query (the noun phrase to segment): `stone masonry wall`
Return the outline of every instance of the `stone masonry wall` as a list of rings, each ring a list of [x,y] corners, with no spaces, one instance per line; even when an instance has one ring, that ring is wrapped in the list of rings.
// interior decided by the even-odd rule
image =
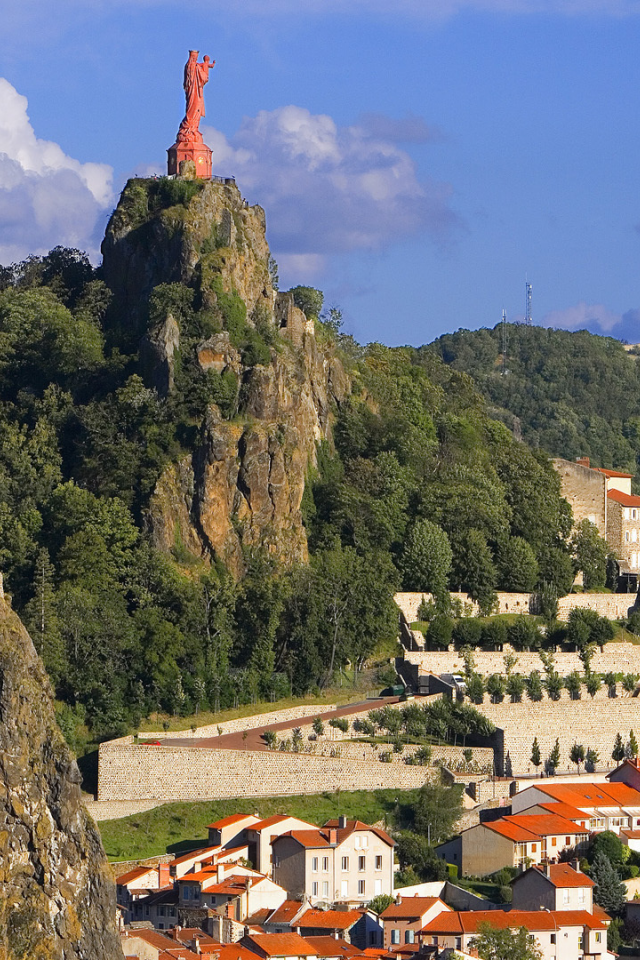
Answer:
[[[573,512],[574,524],[578,525],[583,519],[588,519],[596,525],[601,536],[605,537],[607,504],[606,495],[606,476],[597,471],[572,461],[557,458],[552,461],[554,467],[560,476],[562,496],[570,502]]]
[[[636,594],[576,593],[564,596],[558,599],[558,619],[565,622],[573,608],[586,608],[594,610],[600,614],[614,620],[626,618],[631,612],[635,604]],[[535,614],[535,594],[525,593],[501,593],[497,594],[496,614]],[[398,593],[393,597],[408,625],[418,619],[418,609],[423,598],[430,601],[431,595],[427,593]],[[452,601],[459,601],[462,605],[463,616],[479,616],[479,606],[471,600],[466,593],[455,592],[450,594]]]
[[[235,750],[220,750],[204,748],[144,747],[112,742],[100,746],[98,800],[162,799],[167,800],[197,800],[316,793],[325,791],[391,788],[405,789],[418,788],[436,773],[432,768],[341,758],[316,757],[307,755]]]
[[[536,772],[530,761],[533,738],[538,737],[543,764],[559,738],[561,757],[559,771],[577,770],[569,760],[569,753],[574,743],[582,744],[586,749],[593,748],[599,752],[599,766],[613,765],[611,754],[616,736],[619,732],[626,741],[632,728],[640,736],[640,699],[633,697],[602,699],[594,703],[591,699],[571,700],[566,696],[557,701],[545,699],[539,702],[525,701],[521,703],[483,704],[477,708],[504,732],[497,736],[496,763],[499,773],[527,774]],[[508,770],[507,755],[511,765]]]
[[[140,735],[145,739],[162,738],[170,735],[172,739],[183,738],[187,739],[196,738],[206,738],[218,735],[219,727],[223,734],[252,729],[260,726],[308,717],[314,718],[320,713],[328,712],[336,708],[336,704],[317,704],[315,705],[302,705],[234,719],[197,727],[195,731],[189,729],[177,731],[172,731],[168,734],[164,732],[145,732]],[[131,742],[131,737],[121,738],[123,742]],[[370,709],[374,708],[374,703]]]
[[[591,664],[592,671],[598,673],[640,673],[640,645],[625,643],[608,643],[595,654]],[[518,660],[513,670],[526,675],[536,669],[543,673],[542,660],[537,652],[516,651],[509,644],[505,644],[502,652],[487,651],[477,648],[473,651],[477,671],[485,677],[493,673],[505,673],[504,656],[508,653],[514,653]],[[420,673],[464,673],[464,664],[461,653],[450,648],[446,651],[405,651],[404,660],[417,666]],[[555,655],[555,668],[561,676],[566,676],[575,670],[582,674],[584,669],[577,652],[559,652]]]

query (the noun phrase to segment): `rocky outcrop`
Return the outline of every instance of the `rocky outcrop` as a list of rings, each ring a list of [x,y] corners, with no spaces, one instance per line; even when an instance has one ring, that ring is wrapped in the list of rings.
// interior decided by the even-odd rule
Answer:
[[[43,666],[23,625],[0,595],[0,956],[15,960],[124,960],[115,926],[115,888],[97,829],[83,807],[80,788],[81,776],[57,726],[54,714],[52,692]]]
[[[226,401],[210,405],[201,427],[199,441],[183,458],[167,467],[157,484],[147,513],[148,526],[154,545],[179,557],[185,552],[207,561],[219,558],[238,576],[242,575],[247,551],[260,545],[282,562],[306,561],[308,552],[301,508],[306,479],[320,441],[331,439],[332,410],[348,392],[349,383],[332,347],[319,347],[314,324],[295,304],[291,293],[276,293],[271,285],[264,210],[244,202],[234,182],[130,181],[112,217],[103,245],[105,279],[113,291],[120,324],[139,342],[144,380],[164,397],[172,394],[177,363],[199,369],[203,382],[213,377]],[[172,312],[157,317],[147,305],[154,286],[179,282],[192,291],[192,308],[200,319],[181,329]],[[197,342],[194,331],[208,329],[213,332]]]

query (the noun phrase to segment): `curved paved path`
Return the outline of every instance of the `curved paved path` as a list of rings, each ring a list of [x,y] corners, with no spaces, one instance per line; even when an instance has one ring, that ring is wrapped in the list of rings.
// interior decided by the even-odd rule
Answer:
[[[317,715],[326,726],[332,718],[345,717],[368,710],[378,709],[387,705],[400,703],[400,697],[381,697],[357,703],[352,703],[328,712],[320,712],[316,715],[289,720],[252,728],[245,731],[239,731],[208,738],[177,738],[160,740],[161,746],[227,749],[256,751],[268,749],[263,737],[264,731],[271,730],[277,733],[312,723]]]

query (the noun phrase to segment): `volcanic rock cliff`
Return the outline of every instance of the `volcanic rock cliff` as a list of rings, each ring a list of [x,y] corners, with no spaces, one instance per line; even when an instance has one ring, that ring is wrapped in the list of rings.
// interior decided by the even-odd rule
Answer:
[[[185,456],[167,467],[157,484],[147,516],[153,542],[163,550],[185,550],[204,560],[221,559],[237,576],[242,574],[247,550],[259,545],[283,562],[304,561],[308,555],[301,506],[308,469],[315,461],[317,443],[331,438],[332,409],[348,393],[349,381],[331,345],[317,342],[314,322],[295,306],[292,295],[273,290],[263,208],[245,203],[234,181],[211,182],[130,180],[110,221],[103,246],[105,280],[113,292],[120,333],[137,339],[145,381],[162,395],[170,397],[189,362],[235,397],[225,408],[211,401],[199,426],[199,436]],[[165,309],[150,308],[154,292],[166,284],[181,285],[191,292],[197,314],[199,337],[169,304]]]
[[[115,926],[115,888],[97,829],[83,807],[80,788],[81,776],[56,723],[51,688],[42,664],[24,627],[1,595],[0,586],[0,957],[12,960],[124,960]]]

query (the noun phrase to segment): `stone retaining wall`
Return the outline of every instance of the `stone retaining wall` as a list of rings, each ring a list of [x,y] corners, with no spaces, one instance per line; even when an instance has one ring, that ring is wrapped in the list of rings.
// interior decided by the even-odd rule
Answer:
[[[575,608],[588,608],[596,611],[601,615],[614,620],[626,618],[635,606],[636,594],[604,594],[587,593],[566,595],[558,600],[558,619],[566,621],[571,610]],[[499,592],[497,596],[496,614],[533,614],[537,612],[535,608],[535,594],[523,593],[509,593]],[[418,619],[418,609],[423,597],[428,601],[432,595],[420,593],[397,593],[394,598],[408,624]],[[458,601],[464,606],[463,615],[479,616],[479,606],[472,601],[466,593],[452,592],[450,595],[453,602]]]
[[[99,763],[98,800],[162,799],[167,800],[198,800],[316,793],[325,791],[391,788],[406,789],[417,788],[437,773],[431,768],[340,758],[317,757],[300,754],[200,748],[156,747],[135,746],[115,741],[100,746]]]
[[[640,673],[640,645],[625,642],[607,644],[596,652],[591,663],[592,671],[598,673]],[[509,644],[505,644],[502,652],[486,651],[475,647],[474,656],[477,671],[485,677],[493,673],[505,673],[504,662],[505,653],[513,653],[517,658],[517,663],[513,671],[525,674],[537,669],[543,675],[543,666],[538,652],[515,651]],[[464,663],[460,652],[450,648],[446,650],[429,652],[412,650],[405,651],[404,660],[418,667],[419,673],[464,673]],[[555,668],[561,676],[566,676],[575,670],[582,674],[584,669],[577,652],[560,652],[555,654]]]
[[[576,771],[575,765],[570,763],[569,754],[574,743],[582,744],[586,749],[593,748],[599,752],[599,768],[614,766],[611,754],[617,733],[627,740],[631,729],[640,737],[640,699],[631,697],[599,700],[596,704],[589,698],[575,701],[563,696],[559,701],[543,700],[539,702],[525,701],[521,703],[484,704],[478,708],[499,728],[495,736],[497,769],[500,774],[524,774],[536,772],[530,761],[533,738],[537,737],[543,762],[548,758],[557,738],[560,743],[561,759],[558,771]]]
[[[281,722],[309,717],[315,718],[318,714],[328,712],[336,709],[336,704],[320,704],[316,705],[305,705],[262,713],[197,727],[194,732],[190,729],[166,732],[141,732],[141,739],[160,739],[169,736],[173,739],[209,738],[218,735],[219,727],[224,734],[246,730]],[[126,741],[131,738],[120,738]]]

